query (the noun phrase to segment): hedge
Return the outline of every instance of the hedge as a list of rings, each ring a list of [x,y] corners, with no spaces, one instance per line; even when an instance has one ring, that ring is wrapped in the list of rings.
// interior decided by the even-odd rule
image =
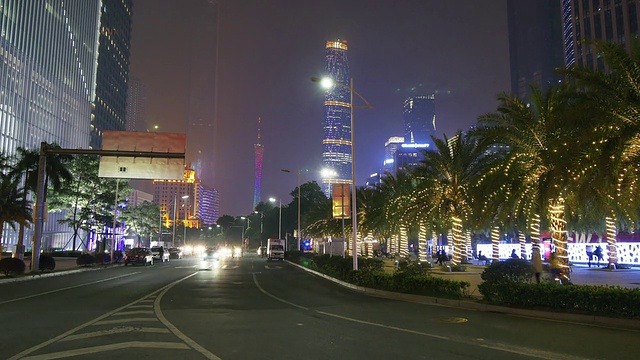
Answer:
[[[0,260],[0,271],[6,275],[4,276],[10,276],[24,273],[26,268],[24,261],[18,258],[14,258],[8,257],[9,258],[4,258]]]

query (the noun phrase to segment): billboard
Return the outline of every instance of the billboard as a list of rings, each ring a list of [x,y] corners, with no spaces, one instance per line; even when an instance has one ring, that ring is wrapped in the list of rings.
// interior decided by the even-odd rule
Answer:
[[[334,183],[332,186],[333,210],[333,219],[351,219],[351,207],[350,184],[341,184]]]
[[[157,179],[182,180],[185,163],[183,158],[170,158],[139,156],[101,156],[99,170],[99,177],[130,179]],[[160,153],[185,153],[186,147],[186,134],[174,133],[142,132],[114,131],[103,131],[102,150],[133,151]]]

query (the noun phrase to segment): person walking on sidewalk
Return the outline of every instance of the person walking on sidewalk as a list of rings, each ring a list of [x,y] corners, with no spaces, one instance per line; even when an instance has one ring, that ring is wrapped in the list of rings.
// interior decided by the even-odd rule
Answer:
[[[541,257],[540,250],[538,246],[534,246],[533,250],[532,259],[532,266],[533,266],[536,279],[536,281],[539,285],[541,278],[541,274],[543,270],[542,260]]]

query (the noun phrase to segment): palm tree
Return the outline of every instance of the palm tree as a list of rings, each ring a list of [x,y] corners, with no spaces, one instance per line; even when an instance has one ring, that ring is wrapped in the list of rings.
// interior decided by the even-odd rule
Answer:
[[[590,44],[603,59],[607,68],[605,71],[574,67],[565,70],[569,77],[575,80],[577,85],[584,89],[589,100],[597,106],[595,110],[601,113],[589,130],[589,135],[586,139],[591,142],[590,162],[584,169],[579,180],[576,202],[590,204],[590,211],[577,215],[584,222],[588,223],[596,219],[605,218],[609,256],[609,266],[614,267],[617,261],[615,240],[618,226],[634,227],[638,220],[638,189],[636,185],[640,176],[640,40],[633,39],[630,54],[620,45],[599,41],[595,41]]]
[[[10,174],[0,173],[0,242],[1,244],[2,230],[5,224],[9,224],[15,231],[15,225],[27,226],[32,220],[32,212],[30,207],[24,207],[23,204],[24,191],[20,184],[21,180]]]
[[[416,193],[416,202],[421,208],[421,213],[424,218],[444,219],[446,227],[453,230],[453,263],[456,265],[461,263],[465,244],[463,230],[470,227],[474,202],[472,188],[493,165],[493,155],[488,152],[488,142],[483,139],[479,140],[459,132],[451,140],[445,135],[443,139],[433,138],[436,150],[424,152],[425,158],[415,170],[416,175],[419,179],[420,188]]]
[[[20,147],[16,148],[16,165],[14,169],[15,176],[22,178],[24,183],[22,201],[22,206],[25,207],[31,206],[28,203],[29,192],[35,195],[37,188],[39,165],[39,158],[40,154],[39,150],[30,150]],[[64,181],[70,181],[72,177],[72,173],[68,170],[67,165],[73,157],[66,154],[46,154],[45,185],[51,184],[53,191],[59,191]],[[18,239],[18,257],[22,256],[21,252],[24,241],[24,224],[20,224]],[[60,148],[57,144],[46,145],[50,148]],[[46,192],[45,195],[45,202],[46,200]]]
[[[480,116],[478,120],[481,126],[473,131],[474,135],[487,140],[497,146],[502,146],[506,151],[502,164],[507,171],[514,171],[519,177],[517,187],[510,190],[514,198],[508,199],[507,208],[514,208],[509,212],[514,214],[514,220],[523,217],[527,220],[527,228],[534,226],[533,219],[550,217],[552,231],[557,254],[562,261],[565,274],[569,272],[566,241],[565,202],[572,173],[576,172],[584,156],[582,149],[572,146],[575,140],[586,125],[582,104],[584,99],[580,97],[571,85],[562,84],[543,92],[538,86],[532,86],[531,91],[530,104],[508,94],[498,95],[499,106],[496,112]]]

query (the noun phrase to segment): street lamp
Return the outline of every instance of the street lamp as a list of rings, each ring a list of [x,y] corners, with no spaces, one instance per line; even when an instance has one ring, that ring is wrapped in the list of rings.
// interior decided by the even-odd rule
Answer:
[[[357,227],[356,192],[356,168],[355,147],[354,110],[354,92],[366,105],[357,107],[360,108],[374,109],[365,98],[357,92],[355,90],[353,84],[353,78],[350,78],[350,85],[347,86],[339,82],[335,82],[328,78],[320,79],[312,76],[311,81],[320,83],[326,90],[336,85],[348,89],[350,93],[350,115],[351,137],[352,163],[352,211],[353,233],[353,241],[352,245],[353,257],[353,269],[358,271],[357,248]]]
[[[270,203],[271,202],[274,202],[279,201],[279,237],[277,238],[281,239],[282,219],[282,203],[281,199],[278,200],[274,198],[269,198]]]
[[[175,247],[176,224],[177,220],[177,194],[174,194],[174,209],[173,224],[172,243],[172,247]],[[180,197],[184,200],[189,198],[189,195],[184,195]],[[185,225],[185,237],[186,235],[186,223]],[[186,217],[186,209],[185,211],[185,219]]]

